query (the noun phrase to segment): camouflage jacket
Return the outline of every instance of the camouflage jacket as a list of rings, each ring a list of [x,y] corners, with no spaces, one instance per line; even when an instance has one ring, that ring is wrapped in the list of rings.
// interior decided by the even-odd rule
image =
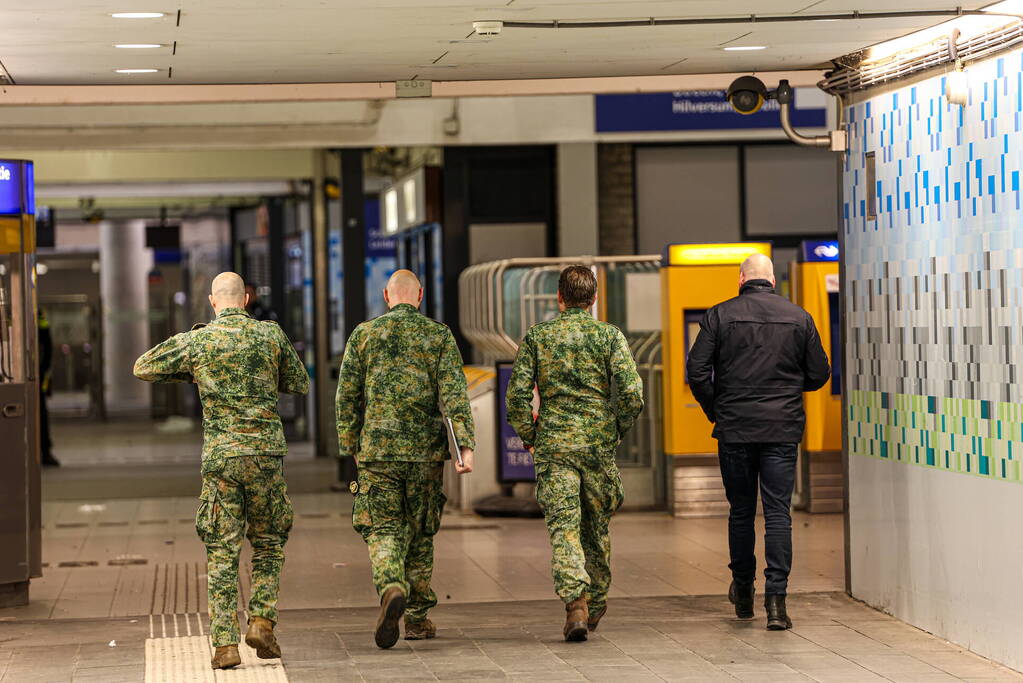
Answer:
[[[439,398],[443,401],[448,416],[452,420],[459,446],[475,449],[473,419],[467,393],[467,385],[461,357],[453,336],[446,326],[422,315],[411,304],[398,304],[386,314],[361,324],[354,330],[345,348],[336,396],[336,415],[340,456],[357,456],[358,461],[440,461],[448,458],[447,439],[441,417]]]
[[[632,426],[643,407],[643,386],[625,337],[616,326],[595,320],[584,308],[568,308],[556,318],[530,327],[518,351],[506,395],[507,419],[527,447],[532,446],[540,453],[581,450],[593,447],[615,448],[621,438]],[[539,418],[534,422],[532,406],[534,385],[538,388],[540,399]]]
[[[142,380],[153,382],[193,382],[197,383],[203,410],[204,458],[249,455],[284,455],[287,447],[277,407],[279,392],[304,395],[310,386],[308,373],[289,340],[277,323],[256,321],[240,308],[225,308],[208,324],[197,324],[191,331],[177,334],[142,355],[135,363],[134,374]]]

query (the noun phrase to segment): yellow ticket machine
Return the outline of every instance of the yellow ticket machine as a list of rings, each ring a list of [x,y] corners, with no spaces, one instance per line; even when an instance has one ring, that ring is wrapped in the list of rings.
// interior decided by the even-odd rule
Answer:
[[[824,348],[832,365],[832,379],[819,391],[805,394],[806,428],[802,444],[795,498],[798,506],[812,512],[840,512],[843,508],[842,428],[841,391],[841,350],[839,298],[839,247],[836,241],[803,241],[798,260],[790,265],[790,294],[792,301],[806,310],[814,319]]]
[[[706,310],[738,294],[739,266],[749,256],[757,252],[771,257],[770,243],[733,243],[729,244],[679,244],[667,246],[663,256],[661,271],[662,299],[662,348],[664,413],[663,424],[664,452],[672,461],[672,481],[669,487],[674,515],[682,517],[715,516],[727,514],[728,508],[717,462],[717,442],[711,437],[712,427],[693,395],[686,378],[686,359],[699,331],[699,324]]]
[[[30,161],[0,160],[0,444],[0,549],[0,608],[27,604],[29,579],[41,573],[39,456],[37,419],[40,396],[38,387],[37,324],[35,285],[35,236],[33,167]]]

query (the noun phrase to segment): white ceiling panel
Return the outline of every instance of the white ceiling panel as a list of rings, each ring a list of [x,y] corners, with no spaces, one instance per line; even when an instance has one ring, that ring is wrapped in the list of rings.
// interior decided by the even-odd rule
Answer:
[[[0,7],[4,38],[0,48],[0,61],[17,84],[224,83],[389,81],[414,77],[452,80],[617,76],[819,68],[831,59],[875,43],[940,23],[937,17],[876,20],[607,28],[507,28],[492,40],[471,35],[473,20],[500,19],[511,21],[583,21],[650,17],[669,18],[955,8],[975,9],[990,3],[955,0],[655,0],[651,1],[535,0],[380,0],[317,2],[283,2],[279,0],[184,0],[178,4],[163,0],[55,0],[44,3],[21,3],[20,8]],[[167,16],[153,20],[115,20],[108,15],[118,11],[163,11]],[[152,50],[114,49],[117,43],[160,43],[163,47]],[[767,49],[755,52],[724,52],[724,45],[766,45]],[[156,74],[117,74],[121,68],[157,68]]]

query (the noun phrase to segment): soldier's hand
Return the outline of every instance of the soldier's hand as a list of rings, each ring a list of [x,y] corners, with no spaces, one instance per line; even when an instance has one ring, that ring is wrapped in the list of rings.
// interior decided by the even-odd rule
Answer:
[[[467,448],[461,448],[462,462],[463,463],[460,467],[456,459],[454,463],[455,469],[458,474],[464,474],[471,473],[473,469],[474,457],[474,450]]]

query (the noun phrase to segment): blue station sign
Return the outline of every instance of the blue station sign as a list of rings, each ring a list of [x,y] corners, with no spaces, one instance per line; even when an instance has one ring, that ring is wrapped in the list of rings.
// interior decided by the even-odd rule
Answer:
[[[10,215],[35,214],[33,163],[29,161],[13,160],[0,160],[0,215]]]
[[[839,248],[839,242],[832,240],[828,241],[812,240],[806,240],[801,243],[799,258],[800,262],[808,263],[813,262],[831,262],[838,261],[840,253]]]
[[[780,106],[776,100],[768,100],[756,114],[743,115],[734,111],[726,99],[724,90],[707,90],[654,93],[609,94],[595,96],[596,131],[609,133],[620,132],[693,131],[760,129],[780,129]],[[791,115],[792,124],[797,127],[820,128],[827,126],[827,95],[816,88],[795,88]]]

